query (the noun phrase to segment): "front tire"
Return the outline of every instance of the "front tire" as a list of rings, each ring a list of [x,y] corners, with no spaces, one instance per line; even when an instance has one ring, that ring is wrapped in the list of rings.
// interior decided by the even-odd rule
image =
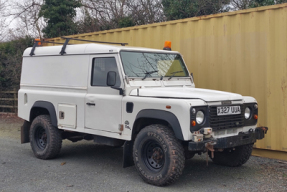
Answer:
[[[60,131],[55,127],[52,124],[49,115],[40,115],[35,118],[32,123],[30,129],[30,144],[34,154],[37,158],[42,159],[51,159],[57,156],[60,152],[62,144],[62,139]]]
[[[232,167],[238,167],[246,163],[250,157],[252,152],[253,146],[253,144],[249,144],[247,145],[246,145],[235,147],[235,150],[231,149],[226,149],[222,152],[214,152],[214,158],[211,158],[211,154],[209,152],[209,155],[212,160],[215,164],[227,166]]]
[[[141,130],[137,136],[134,143],[133,150],[133,155],[135,166],[143,180],[148,183],[158,186],[165,186],[170,184],[174,182],[181,175],[184,168],[185,161],[184,150],[181,144],[175,137],[174,133],[167,126],[161,125],[155,124],[157,125],[150,125]]]

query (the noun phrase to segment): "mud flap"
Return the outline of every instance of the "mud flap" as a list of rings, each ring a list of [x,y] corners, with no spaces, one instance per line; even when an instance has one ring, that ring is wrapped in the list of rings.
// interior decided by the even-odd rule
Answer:
[[[126,141],[124,145],[123,152],[123,168],[129,167],[134,165],[133,156],[133,147],[134,141]]]
[[[30,128],[31,124],[30,122],[26,121],[24,121],[23,125],[21,127],[21,144],[28,143],[30,142],[29,133]]]

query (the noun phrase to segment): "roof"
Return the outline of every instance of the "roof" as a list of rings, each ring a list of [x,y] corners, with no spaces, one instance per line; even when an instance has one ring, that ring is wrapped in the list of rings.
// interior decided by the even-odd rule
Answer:
[[[130,51],[150,52],[167,53],[177,53],[179,52],[172,51],[168,51],[156,49],[144,48],[135,47],[123,46],[108,45],[104,44],[88,43],[90,44],[85,44],[67,45],[66,50],[65,49],[66,54],[64,55],[86,54],[96,54],[117,53],[123,50]],[[62,46],[45,46],[43,47],[37,47],[35,48],[33,57],[36,56],[47,56],[60,55],[60,52],[62,48]],[[30,54],[33,47],[29,47],[24,51],[23,56],[29,56],[30,58]]]

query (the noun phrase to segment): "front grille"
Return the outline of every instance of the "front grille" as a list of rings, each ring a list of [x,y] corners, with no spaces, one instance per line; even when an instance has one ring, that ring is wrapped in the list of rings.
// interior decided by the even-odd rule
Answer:
[[[243,105],[240,105],[241,110],[241,114],[233,115],[217,116],[217,106],[210,106],[209,108],[209,112],[210,116],[209,117],[210,127],[212,127],[214,131],[215,130],[219,130],[232,128],[243,127],[244,125],[244,110]],[[236,106],[238,106],[237,104]]]

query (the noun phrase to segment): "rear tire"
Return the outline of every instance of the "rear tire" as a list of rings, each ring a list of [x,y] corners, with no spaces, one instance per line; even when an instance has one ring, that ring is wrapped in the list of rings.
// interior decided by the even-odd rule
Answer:
[[[30,132],[30,144],[34,154],[37,158],[42,159],[51,159],[57,156],[60,152],[62,144],[62,139],[60,131],[55,127],[52,124],[49,115],[41,115],[36,117],[33,121],[31,125]]]
[[[184,167],[185,161],[184,150],[180,142],[176,139],[174,134],[172,130],[167,127],[163,125],[155,124],[157,125],[150,125],[141,130],[137,136],[134,143],[133,150],[133,157],[135,166],[143,180],[148,183],[158,186],[165,186],[170,184],[177,180],[182,173]]]
[[[246,163],[250,157],[252,152],[253,146],[253,144],[250,144],[246,145],[235,147],[235,150],[231,149],[226,149],[222,152],[214,152],[214,158],[212,160],[211,156],[210,152],[209,151],[209,155],[213,162],[216,164],[221,165],[232,167],[238,167]]]

